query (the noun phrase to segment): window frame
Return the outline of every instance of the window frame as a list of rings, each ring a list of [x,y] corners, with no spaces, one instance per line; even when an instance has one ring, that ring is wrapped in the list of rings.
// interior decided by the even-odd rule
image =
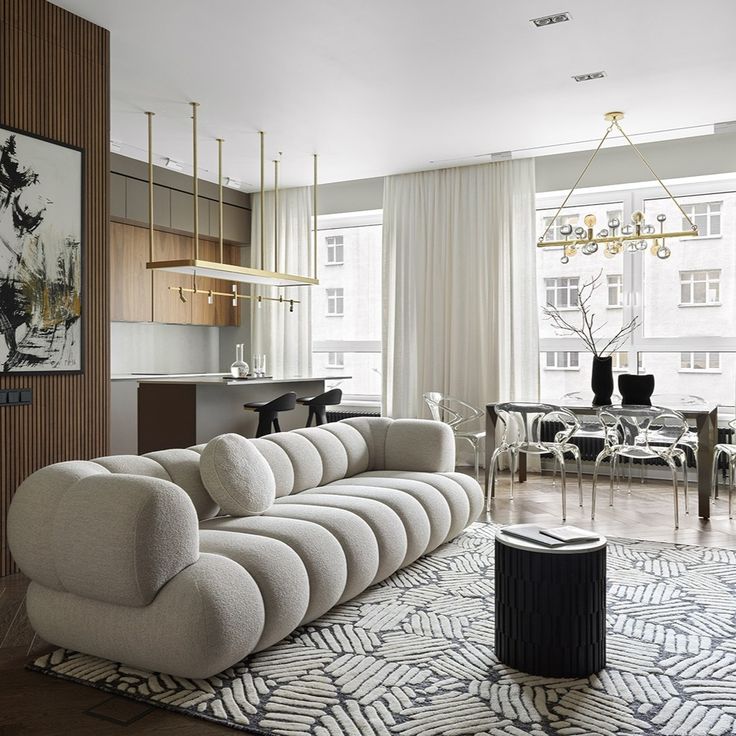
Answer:
[[[619,309],[623,308],[624,292],[623,273],[617,273],[615,274],[606,274],[607,303],[606,308],[609,309]],[[619,298],[617,304],[611,304],[610,297],[610,292],[611,288],[616,288]],[[617,283],[612,285],[611,280],[613,278],[617,279]]]
[[[327,351],[327,356],[326,368],[331,369],[344,369],[345,365],[344,359],[345,351]],[[340,356],[339,359],[333,360],[333,356]]]
[[[341,235],[326,235],[325,238],[326,253],[325,264],[327,266],[333,266],[344,265],[344,237]],[[330,257],[337,253],[339,248],[342,257],[338,260]],[[330,243],[329,240],[340,238],[340,243]]]
[[[580,281],[579,277],[571,276],[544,277],[544,284],[545,296],[553,289],[555,296],[555,304],[546,300],[545,304],[553,307],[559,311],[573,311],[578,309],[577,302],[579,294]],[[568,306],[560,306],[557,302],[560,293],[565,293]],[[551,284],[548,282],[558,282],[565,279],[568,283],[563,287],[558,283]],[[571,305],[571,294],[574,292],[576,296],[576,304]]]
[[[720,354],[718,351],[680,351],[680,366],[678,373],[701,374],[718,374],[722,373]],[[702,352],[705,356],[706,368],[695,368],[695,355]],[[682,360],[684,355],[689,355],[689,367],[683,367]],[[711,365],[713,356],[717,356],[717,361],[718,365],[714,367]]]
[[[551,371],[580,371],[580,362],[579,351],[547,351],[545,363],[543,369]],[[566,355],[566,365],[560,365],[560,356]],[[554,365],[549,365],[549,356],[554,354]],[[571,357],[575,355],[576,365],[571,365]]]
[[[625,252],[615,258],[621,258],[623,282],[623,304],[622,323],[626,323],[638,313],[641,322],[618,352],[627,352],[630,369],[638,365],[637,372],[645,370],[639,363],[639,356],[645,353],[682,353],[682,337],[646,337],[643,332],[646,321],[644,302],[644,258],[653,258],[647,254]],[[570,198],[565,207],[579,208],[588,205],[614,204],[613,199],[623,203],[622,222],[628,222],[634,210],[644,211],[646,201],[666,198],[666,194],[656,182],[632,182],[624,184],[578,189]],[[736,193],[736,172],[725,175],[691,177],[664,181],[676,198],[705,197],[715,201],[726,195]],[[736,353],[736,337],[695,336],[687,337],[687,346],[691,352]],[[539,352],[572,351],[584,352],[588,349],[580,339],[572,337],[539,337]],[[562,204],[568,191],[537,192],[535,208],[537,212],[558,207]],[[687,248],[689,242],[705,239],[689,237],[681,239],[674,239],[671,248]],[[596,254],[589,258],[601,258]]]
[[[695,206],[699,204],[705,204],[708,208],[705,214],[708,227],[706,233],[702,233],[699,227],[698,235],[680,239],[690,241],[699,240],[716,239],[724,237],[721,229],[723,212],[723,200],[707,200],[703,202],[687,203],[683,204],[683,208],[689,216],[691,220],[695,223],[696,214],[694,212]],[[711,231],[711,221],[715,213],[711,212],[711,206],[715,204],[719,205],[718,215],[719,223],[719,232],[714,235]],[[690,229],[689,225],[683,217],[683,229]],[[690,212],[689,208],[694,208]]]
[[[325,287],[326,307],[325,317],[343,317],[345,314],[345,303],[344,287]],[[340,311],[337,311],[337,307],[338,299],[340,304]],[[331,306],[334,305],[335,311],[331,311]],[[340,292],[335,294],[330,294],[330,292]]]
[[[711,269],[688,269],[679,271],[680,283],[680,298],[679,307],[704,307],[721,306],[721,280],[722,268],[713,268]],[[705,283],[705,301],[694,301],[695,289],[696,283]],[[718,297],[716,301],[708,301],[708,297],[711,284],[717,284]],[[682,301],[682,288],[686,284],[689,288],[691,301]],[[693,277],[686,281],[682,279],[684,274],[689,274]],[[698,274],[705,274],[704,280],[695,279]],[[711,280],[709,276],[712,272],[717,274],[716,279]]]

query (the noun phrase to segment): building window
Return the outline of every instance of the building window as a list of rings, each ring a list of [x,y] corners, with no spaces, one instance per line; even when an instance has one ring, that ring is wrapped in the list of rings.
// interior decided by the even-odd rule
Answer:
[[[578,304],[578,291],[579,277],[558,277],[556,278],[545,278],[546,304],[560,309],[575,308]]]
[[[344,352],[327,352],[327,368],[344,368]]]
[[[681,371],[703,371],[720,372],[720,354],[717,352],[681,352]]]
[[[329,316],[344,316],[344,288],[326,288],[327,304],[327,310],[326,314]]]
[[[579,370],[579,352],[559,351],[555,352],[546,352],[546,368],[554,370]]]
[[[564,235],[560,232],[560,228],[565,225],[570,225],[574,228],[578,223],[580,218],[579,214],[568,214],[566,215],[561,215],[555,220],[554,224],[545,237],[545,241],[560,241],[566,239]],[[547,228],[553,220],[552,216],[547,216],[543,218],[543,230]]]
[[[344,262],[344,239],[342,235],[334,235],[326,237],[327,252],[326,263],[328,265],[342,265]]]
[[[694,270],[692,271],[680,271],[680,278],[681,294],[680,305],[720,304],[720,270]]]
[[[610,308],[623,307],[623,278],[621,274],[611,274],[607,276],[607,284],[608,306]]]
[[[698,228],[698,237],[715,237],[721,235],[721,210],[722,202],[718,201],[682,205],[684,210]],[[683,218],[683,225],[682,229],[690,231],[691,227],[687,220]]]
[[[620,372],[627,371],[629,366],[628,353],[627,351],[620,351],[612,353],[612,370]]]

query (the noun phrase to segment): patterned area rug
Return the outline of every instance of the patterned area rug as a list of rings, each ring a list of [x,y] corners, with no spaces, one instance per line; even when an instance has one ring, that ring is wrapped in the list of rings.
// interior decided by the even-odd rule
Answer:
[[[717,736],[736,733],[736,551],[630,540],[609,540],[608,667],[596,676],[575,680],[537,678],[505,667],[494,657],[493,580],[494,525],[475,524],[457,539],[269,649],[204,682],[145,672],[63,649],[38,659],[30,668],[257,734],[328,736],[615,736],[654,734],[665,736]]]

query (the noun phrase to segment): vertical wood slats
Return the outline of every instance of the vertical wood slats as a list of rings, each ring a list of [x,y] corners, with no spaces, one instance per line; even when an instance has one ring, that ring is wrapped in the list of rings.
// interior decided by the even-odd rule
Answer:
[[[0,408],[0,577],[16,571],[6,543],[6,513],[15,489],[30,472],[53,462],[106,455],[109,444],[108,175],[109,167],[109,32],[44,0],[0,0],[0,124],[84,148],[83,271],[83,373],[79,375],[0,375],[2,388],[33,388],[32,406]]]

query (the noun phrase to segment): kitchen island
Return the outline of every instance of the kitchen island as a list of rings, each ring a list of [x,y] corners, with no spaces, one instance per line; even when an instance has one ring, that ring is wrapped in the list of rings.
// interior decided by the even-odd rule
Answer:
[[[190,446],[206,442],[219,434],[234,432],[249,437],[255,437],[258,420],[258,414],[243,409],[245,403],[256,401],[268,401],[292,390],[299,397],[313,396],[325,391],[325,381],[348,379],[349,376],[319,376],[272,378],[252,378],[244,380],[235,380],[221,374],[214,375],[145,377],[138,380],[137,398],[138,414],[138,454],[164,449]],[[305,426],[308,414],[307,408],[297,404],[297,409],[280,414],[280,425],[286,430]]]

